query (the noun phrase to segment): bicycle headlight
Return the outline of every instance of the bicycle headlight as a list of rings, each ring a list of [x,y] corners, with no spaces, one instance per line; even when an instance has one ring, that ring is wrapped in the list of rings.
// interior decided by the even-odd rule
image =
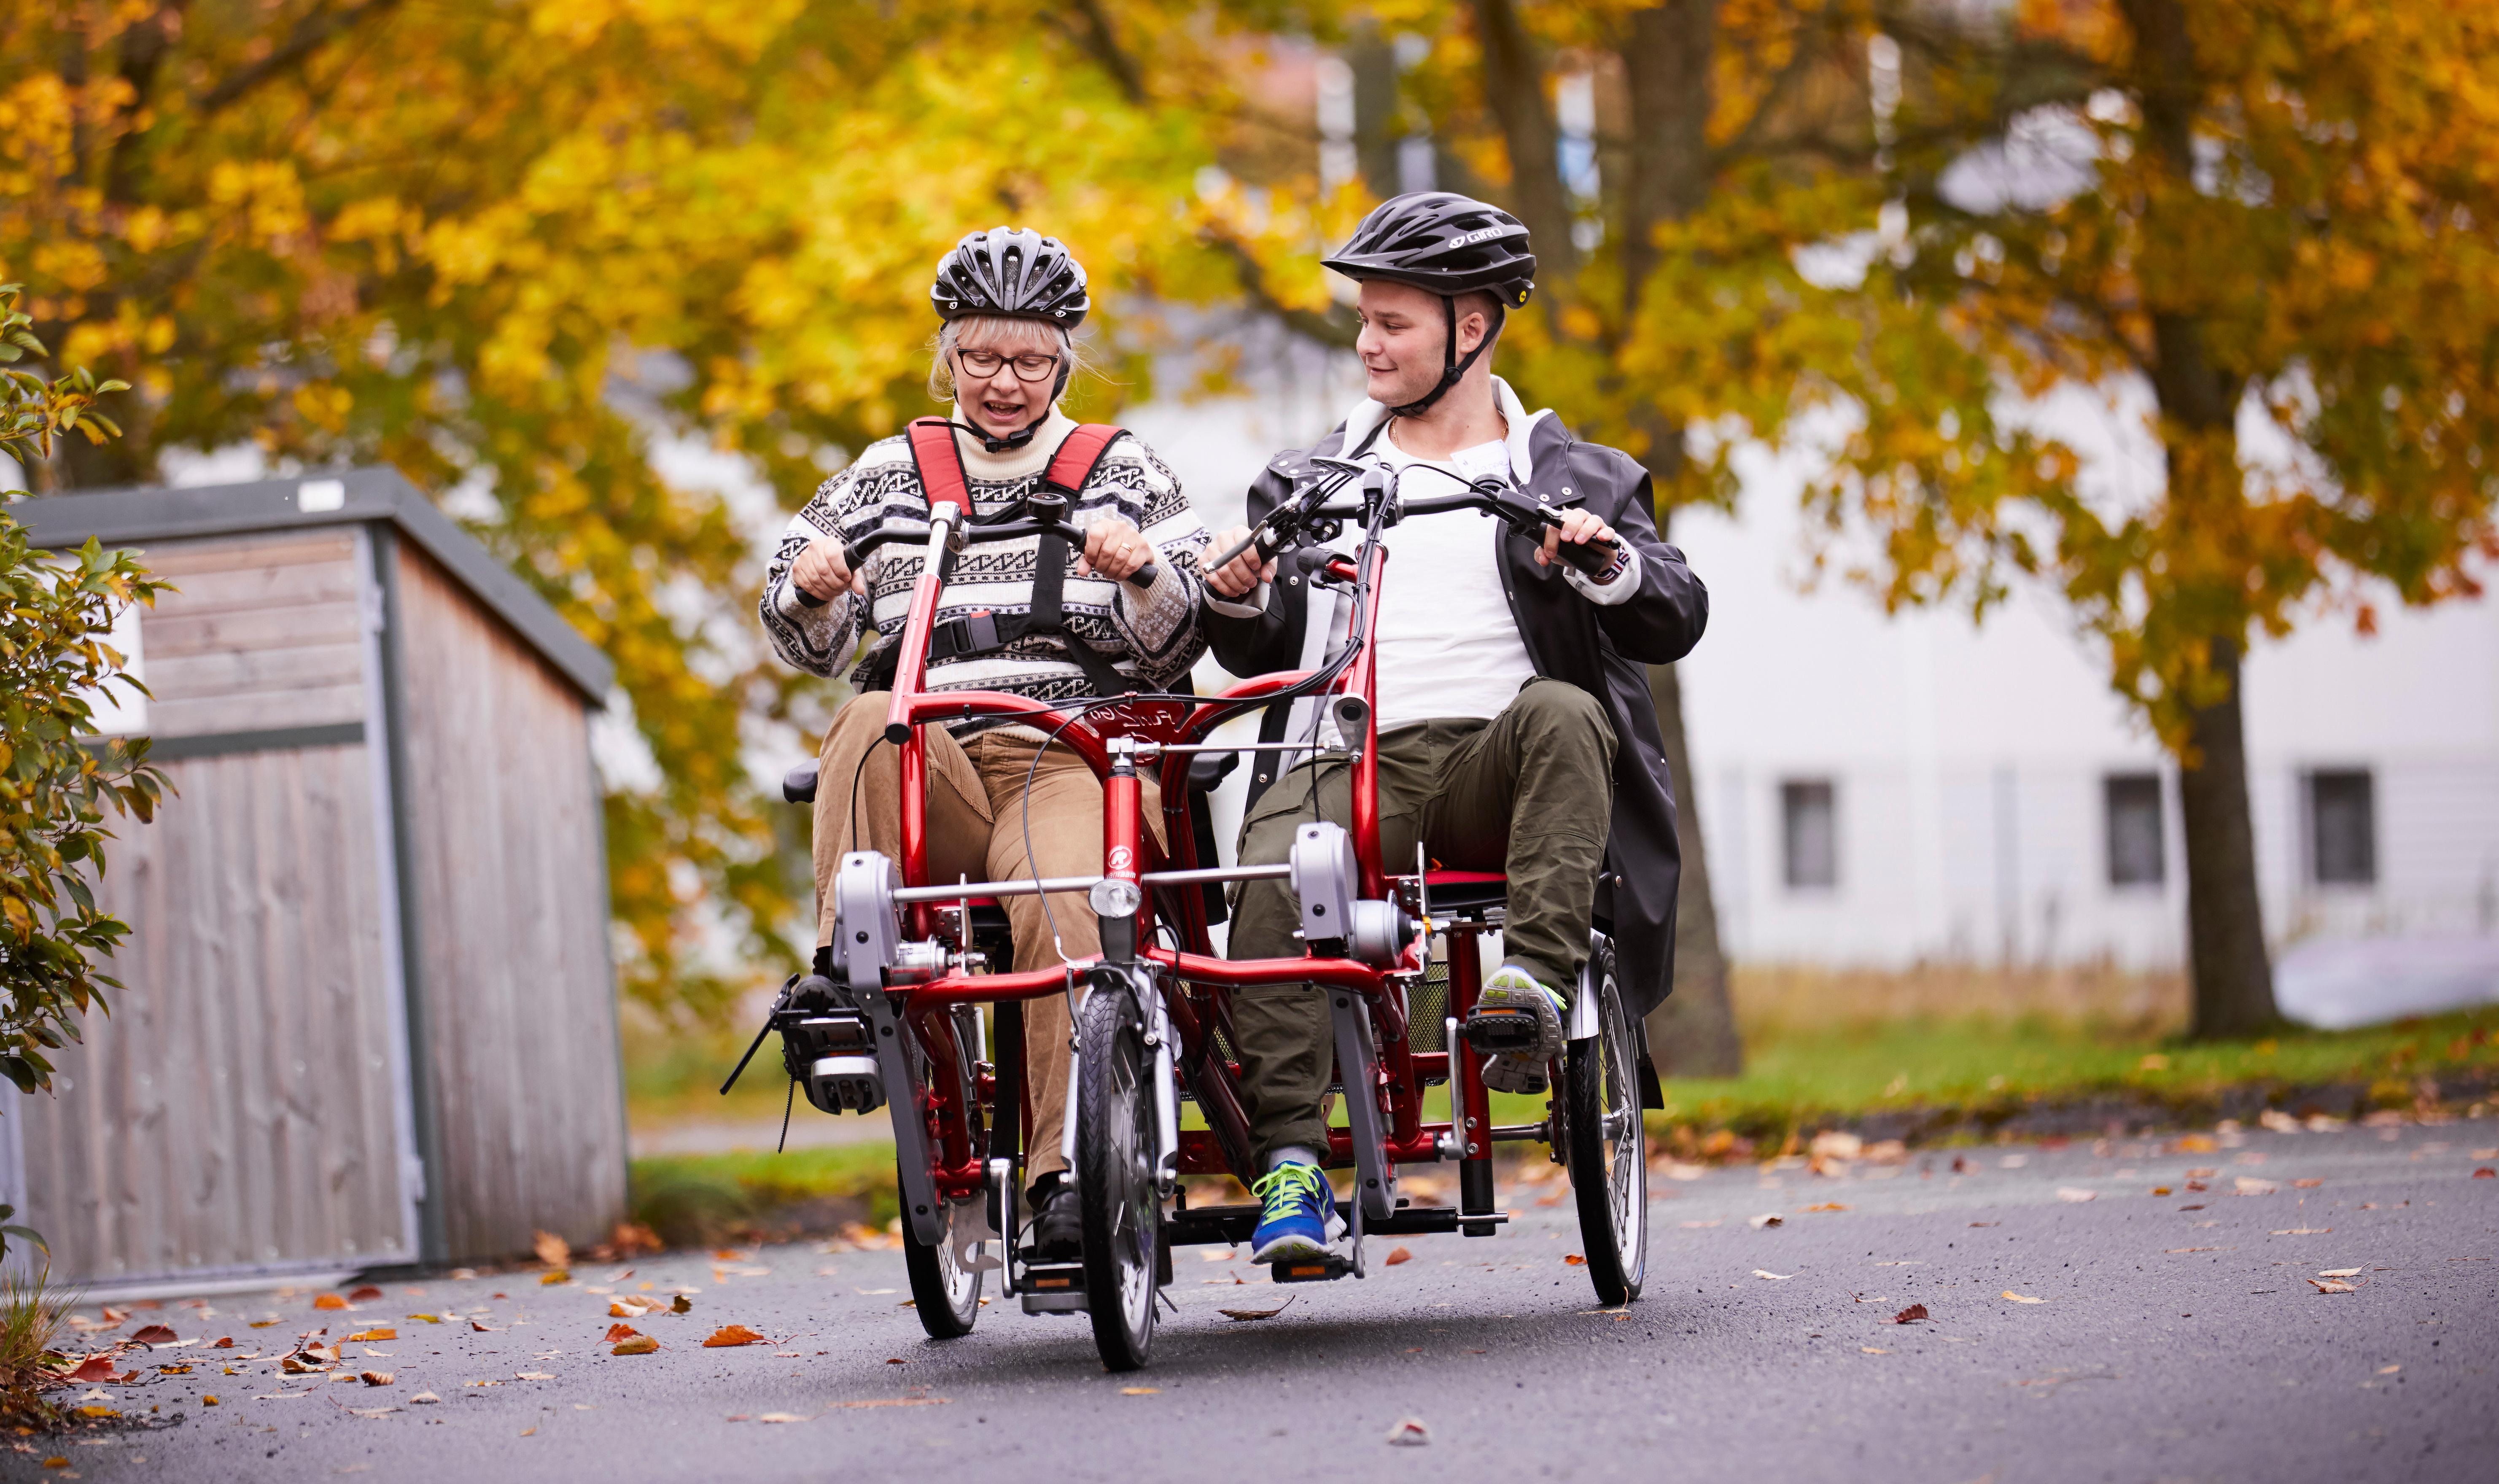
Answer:
[[[1141,906],[1143,893],[1137,883],[1115,877],[1104,877],[1091,887],[1088,893],[1090,904],[1097,915],[1106,918],[1118,918],[1133,916]]]

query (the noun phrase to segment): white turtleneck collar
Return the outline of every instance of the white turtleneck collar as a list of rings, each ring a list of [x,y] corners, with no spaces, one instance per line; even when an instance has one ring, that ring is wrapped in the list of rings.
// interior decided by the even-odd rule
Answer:
[[[1066,436],[1079,426],[1055,404],[1032,440],[1021,448],[993,455],[988,452],[977,437],[961,429],[971,424],[957,403],[949,415],[959,425],[955,435],[968,478],[995,481],[1023,477],[1042,471]]]

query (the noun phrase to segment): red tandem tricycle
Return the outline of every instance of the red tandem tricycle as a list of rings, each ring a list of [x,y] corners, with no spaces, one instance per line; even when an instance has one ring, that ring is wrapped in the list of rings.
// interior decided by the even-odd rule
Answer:
[[[1602,913],[1542,1122],[1494,1125],[1480,1058],[1535,1044],[1529,1016],[1478,1006],[1480,936],[1503,921],[1504,881],[1494,872],[1387,871],[1379,844],[1373,630],[1388,555],[1379,538],[1401,516],[1474,507],[1536,534],[1559,512],[1489,479],[1433,499],[1401,500],[1395,470],[1314,458],[1296,489],[1250,535],[1262,557],[1337,538],[1348,520],[1364,531],[1353,556],[1329,559],[1311,580],[1351,597],[1350,623],[1320,668],[1253,678],[1211,697],[1146,694],[1050,703],[1002,693],[922,689],[947,555],[971,543],[1031,535],[1064,520],[1063,501],[1037,496],[1027,519],[974,525],[960,503],[933,500],[927,523],[892,521],[853,544],[852,567],[886,544],[918,543],[927,554],[900,640],[886,738],[899,749],[902,859],[863,851],[844,855],[832,886],[837,940],[783,990],[747,1058],[777,1029],[789,1075],[823,1113],[866,1114],[891,1107],[908,1274],[922,1324],[941,1339],[969,1332],[987,1274],[1028,1313],[1087,1313],[1106,1367],[1128,1371],[1147,1363],[1175,1245],[1246,1242],[1257,1218],[1255,1205],[1189,1206],[1183,1176],[1255,1177],[1228,1031],[1233,989],[1299,982],[1329,997],[1342,1127],[1331,1128],[1327,1164],[1352,1173],[1345,1255],[1274,1266],[1279,1283],[1363,1275],[1366,1238],[1444,1233],[1490,1237],[1508,1215],[1496,1206],[1493,1145],[1542,1140],[1568,1170],[1597,1299],[1615,1306],[1637,1298],[1644,1278],[1647,1193],[1641,1107],[1656,1100],[1638,1022],[1622,1003]],[[1014,716],[1078,752],[1104,783],[1102,876],[934,884],[926,879],[925,726],[975,716]],[[1063,1149],[1080,1202],[1083,1258],[1072,1264],[1027,1262],[1018,1214],[1030,1113],[1022,1033],[1023,1001],[1081,990]],[[1304,823],[1284,864],[1223,868],[1214,859],[1203,796],[1246,751],[1350,760],[1353,825]],[[1034,973],[985,972],[1013,958],[999,897],[1085,892],[1100,922],[1100,956]],[[1243,961],[1217,956],[1208,934],[1223,883],[1282,878],[1299,900],[1305,956]],[[1343,742],[1209,743],[1216,726],[1251,710],[1306,697],[1329,709]],[[1400,1191],[1400,1166],[1455,1161],[1458,1205],[1416,1205]],[[1168,853],[1144,825],[1141,778],[1158,776]],[[1448,1084],[1449,1121],[1425,1118],[1426,1088]],[[1562,554],[1599,569],[1611,551],[1565,543]],[[784,785],[794,801],[813,798],[812,764]],[[1182,1101],[1195,1102],[1204,1129],[1183,1128]],[[995,1006],[994,1053],[983,1023],[982,1005]]]

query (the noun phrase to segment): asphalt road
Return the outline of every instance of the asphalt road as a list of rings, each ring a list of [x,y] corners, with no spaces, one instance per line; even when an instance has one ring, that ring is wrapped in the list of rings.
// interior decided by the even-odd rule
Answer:
[[[1248,1265],[1184,1251],[1153,1368],[1137,1376],[1103,1373],[1082,1319],[1026,1317],[1000,1301],[968,1339],[928,1342],[908,1309],[899,1252],[782,1245],[731,1262],[683,1254],[549,1288],[527,1273],[395,1285],[352,1313],[315,1312],[311,1295],[246,1295],[133,1313],[202,1343],[129,1361],[196,1369],[92,1399],[151,1426],[83,1442],[33,1440],[0,1456],[5,1478],[273,1480],[367,1473],[376,1480],[894,1478],[1313,1480],[1350,1466],[1360,1479],[1586,1477],[1883,1481],[2493,1479],[2499,1467],[2499,1180],[2470,1178],[2499,1143],[2499,1120],[2247,1136],[2211,1153],[2178,1149],[2177,1141],[1966,1150],[1836,1176],[1745,1168],[1659,1180],[1648,1292],[1625,1313],[1595,1309],[1568,1204],[1535,1204],[1557,1186],[1509,1188],[1520,1220],[1502,1237],[1406,1239],[1412,1259],[1363,1280],[1278,1289]],[[393,1372],[387,1387],[274,1373],[291,1336],[321,1325],[396,1327],[398,1340],[345,1347],[354,1365]],[[600,1342],[610,1298],[690,1289],[693,1313],[635,1321],[664,1350],[620,1359]],[[707,1350],[698,1341],[730,1322],[753,1326],[777,1343]],[[1390,1429],[1410,1417],[1429,1429],[1423,1446],[1390,1446]],[[1220,1307],[1265,1307],[1296,1298],[1277,1318],[1236,1323]],[[2343,1268],[2355,1292],[2322,1293],[2309,1279]],[[1891,1323],[1911,1303],[1932,1319]]]

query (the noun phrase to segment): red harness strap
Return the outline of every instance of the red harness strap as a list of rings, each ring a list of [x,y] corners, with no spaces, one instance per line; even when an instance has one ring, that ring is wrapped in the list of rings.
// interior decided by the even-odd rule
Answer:
[[[1090,479],[1111,444],[1124,430],[1115,425],[1082,424],[1075,428],[1061,443],[1044,475],[1044,484],[1068,497],[1071,503]]]
[[[967,520],[973,512],[967,478],[952,422],[942,418],[921,418],[911,423],[907,431],[916,470],[929,503],[948,502],[957,503]]]

